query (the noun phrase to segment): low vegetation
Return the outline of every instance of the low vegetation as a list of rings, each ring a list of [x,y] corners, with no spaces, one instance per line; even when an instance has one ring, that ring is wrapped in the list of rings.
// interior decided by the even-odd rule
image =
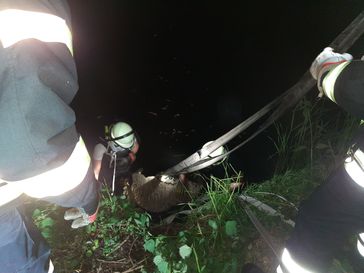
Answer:
[[[275,158],[277,163],[275,172],[270,180],[257,183],[250,183],[244,180],[243,173],[235,170],[233,166],[225,165],[226,177],[205,177],[206,191],[199,198],[188,204],[182,204],[166,215],[153,215],[134,207],[122,196],[112,196],[104,189],[97,222],[84,229],[72,231],[62,219],[63,209],[41,203],[34,206],[33,218],[51,245],[57,272],[141,272],[182,273],[186,272],[211,273],[239,273],[245,262],[255,262],[267,272],[274,272],[277,262],[272,252],[260,237],[241,206],[239,196],[243,194],[253,197],[278,211],[283,217],[271,216],[252,207],[257,216],[273,237],[277,248],[281,248],[288,236],[292,227],[282,220],[294,219],[300,202],[312,192],[342,160],[359,122],[340,111],[337,107],[327,104],[323,101],[305,99],[276,126],[276,133],[271,139],[276,148]],[[350,265],[350,261],[341,259],[334,262],[331,272],[354,272]],[[237,183],[242,183],[243,187],[231,189]]]

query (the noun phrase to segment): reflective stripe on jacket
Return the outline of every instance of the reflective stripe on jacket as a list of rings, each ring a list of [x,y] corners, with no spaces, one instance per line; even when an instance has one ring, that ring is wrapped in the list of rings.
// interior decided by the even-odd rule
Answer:
[[[72,53],[72,38],[70,28],[69,8],[66,0],[0,0],[0,122],[1,126],[0,135],[0,183],[5,182],[4,186],[0,187],[0,205],[8,202],[24,193],[32,197],[41,198],[61,205],[82,207],[97,201],[97,193],[94,179],[87,150],[75,127],[75,113],[69,105],[78,91],[77,72]]]
[[[6,9],[0,11],[0,39],[5,49],[25,39],[36,39],[45,42],[53,42],[64,43],[72,53],[72,37],[71,32],[64,19],[51,14],[17,9]]]
[[[333,67],[323,80],[323,88],[325,93],[328,98],[350,113],[361,119],[364,119],[364,94],[363,89],[364,83],[364,79],[363,75],[364,71],[364,60],[354,60],[352,61],[343,63]]]
[[[75,188],[82,182],[86,175],[91,161],[83,140],[80,137],[80,139],[68,160],[63,165],[38,175],[22,180],[9,182],[1,179],[0,180],[4,185],[0,187],[0,206],[13,200],[20,196],[23,193],[36,198],[41,198],[60,195]]]

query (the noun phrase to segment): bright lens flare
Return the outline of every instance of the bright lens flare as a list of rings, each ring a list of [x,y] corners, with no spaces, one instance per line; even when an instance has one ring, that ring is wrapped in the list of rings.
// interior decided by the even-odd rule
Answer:
[[[291,273],[315,273],[304,268],[294,261],[287,249],[285,248],[282,254],[282,259],[281,259],[287,270]],[[277,269],[277,273],[283,273],[283,272],[280,266]]]
[[[10,182],[0,179],[0,182],[4,182],[8,184],[0,188],[0,205],[10,201],[11,197],[15,198],[23,193],[35,198],[42,198],[52,196],[57,196],[73,189],[79,185],[84,179],[88,171],[91,161],[90,157],[83,141],[81,137],[68,160],[63,165],[43,173],[23,180]]]
[[[61,18],[51,14],[13,9],[8,9],[6,10],[0,11],[0,39],[4,47],[5,48],[9,47],[20,41],[27,39],[37,39],[44,42],[55,42],[64,43],[69,49],[71,53],[73,52],[72,45],[72,35],[65,21]]]

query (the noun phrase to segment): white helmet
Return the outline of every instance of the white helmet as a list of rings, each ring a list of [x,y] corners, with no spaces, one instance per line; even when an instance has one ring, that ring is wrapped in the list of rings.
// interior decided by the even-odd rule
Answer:
[[[135,142],[135,135],[133,130],[131,126],[128,124],[124,122],[118,122],[111,126],[110,133],[110,141],[115,145],[111,145],[117,147],[119,146],[125,149],[129,149],[132,148]]]

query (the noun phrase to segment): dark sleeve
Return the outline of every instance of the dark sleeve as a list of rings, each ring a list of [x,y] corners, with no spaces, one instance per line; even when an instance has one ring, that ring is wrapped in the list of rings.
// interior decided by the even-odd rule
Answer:
[[[1,178],[10,182],[32,177],[64,164],[70,156],[79,140],[79,135],[75,127],[75,113],[69,105],[76,94],[78,89],[76,66],[69,48],[64,43],[48,43],[33,39],[26,39],[4,49],[0,44],[0,122],[1,126],[0,135],[0,170]],[[69,9],[66,1],[60,0],[0,0],[0,10],[6,9],[20,9],[28,11],[38,11],[52,14],[62,18],[69,22]],[[90,165],[88,173],[82,183],[73,190],[54,198],[45,198],[60,205],[67,206],[87,206],[97,198],[97,185]]]
[[[71,154],[79,138],[78,134],[75,128],[75,114],[69,105],[78,90],[76,67],[72,56],[66,45],[61,43],[47,43],[32,39],[28,39],[19,42],[10,47],[4,48],[0,45],[0,122],[1,126],[0,135],[0,172],[4,180],[14,181],[31,177],[63,164]],[[48,12],[63,18],[68,8],[66,1],[54,1],[14,0],[8,1],[0,0],[0,9],[9,8],[37,11]],[[56,14],[59,9],[60,14]]]
[[[334,88],[334,96],[337,104],[350,113],[364,120],[364,61],[353,61],[345,67],[336,80]]]

